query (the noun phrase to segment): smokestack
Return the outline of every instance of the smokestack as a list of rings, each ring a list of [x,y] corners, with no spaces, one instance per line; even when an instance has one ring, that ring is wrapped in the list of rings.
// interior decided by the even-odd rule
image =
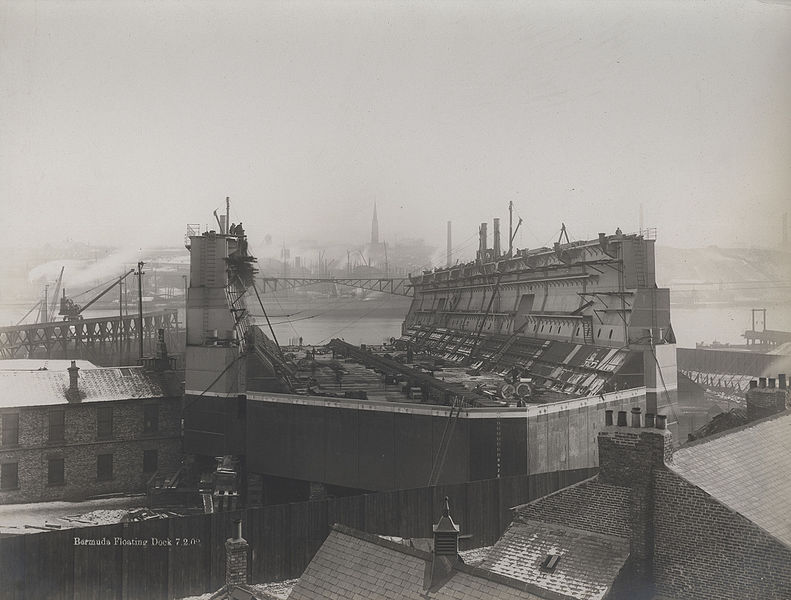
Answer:
[[[483,222],[485,223],[481,223],[479,230],[479,245],[478,260],[485,260],[486,253],[488,246],[487,223]]]
[[[495,258],[499,258],[501,254],[500,231],[500,218],[493,218],[493,249]]]
[[[447,225],[447,240],[446,263],[447,268],[452,266],[452,222],[448,220]]]

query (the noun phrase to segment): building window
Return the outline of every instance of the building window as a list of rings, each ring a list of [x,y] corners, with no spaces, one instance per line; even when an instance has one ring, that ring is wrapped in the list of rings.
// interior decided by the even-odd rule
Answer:
[[[144,405],[144,427],[143,429],[144,433],[152,433],[158,431],[159,409],[158,405]]]
[[[19,443],[19,416],[18,412],[13,414],[6,414],[2,416],[2,437],[1,442],[3,447],[17,446]]]
[[[18,478],[18,463],[4,463],[0,465],[0,490],[11,490],[18,489],[19,485]]]
[[[101,455],[97,455],[97,481],[110,481],[113,477],[113,454],[103,454]]]
[[[112,437],[113,429],[113,415],[111,406],[101,406],[97,408],[97,439],[108,439]]]
[[[49,413],[49,442],[57,442],[64,441],[65,435],[65,410],[54,410]]]
[[[158,467],[158,451],[155,449],[151,450],[144,450],[143,459],[143,473],[152,473],[157,471]]]
[[[53,486],[65,484],[64,469],[64,458],[48,458],[48,485]]]

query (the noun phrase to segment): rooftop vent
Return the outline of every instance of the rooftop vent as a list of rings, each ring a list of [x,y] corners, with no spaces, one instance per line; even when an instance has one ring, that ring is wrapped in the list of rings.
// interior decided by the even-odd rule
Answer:
[[[541,570],[548,572],[554,572],[555,569],[561,557],[560,555],[553,554],[549,553],[545,558],[541,565]]]

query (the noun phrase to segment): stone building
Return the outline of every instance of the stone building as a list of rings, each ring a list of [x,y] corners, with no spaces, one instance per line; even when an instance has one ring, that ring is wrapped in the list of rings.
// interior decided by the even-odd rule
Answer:
[[[147,482],[157,471],[177,468],[181,459],[180,434],[181,400],[180,386],[168,360],[148,359],[147,368],[133,367],[81,369],[73,362],[67,371],[0,371],[0,500],[1,504],[59,500],[76,500],[99,495],[145,491]]]

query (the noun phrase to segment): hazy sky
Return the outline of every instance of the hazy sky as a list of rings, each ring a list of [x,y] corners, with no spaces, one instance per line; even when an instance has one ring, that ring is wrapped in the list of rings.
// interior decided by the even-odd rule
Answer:
[[[185,223],[207,223],[230,195],[234,221],[243,220],[254,241],[271,234],[275,245],[311,239],[362,243],[369,236],[372,205],[376,201],[383,238],[426,237],[443,247],[447,219],[454,222],[454,242],[472,251],[478,223],[499,215],[506,225],[509,200],[526,221],[516,245],[533,247],[551,242],[563,220],[575,239],[614,229],[637,230],[640,202],[644,205],[645,223],[659,229],[659,243],[675,246],[773,244],[780,238],[780,215],[791,206],[791,5],[780,2],[305,2],[14,2],[0,0],[0,203],[7,220],[1,245],[72,239],[127,246],[182,243]]]

